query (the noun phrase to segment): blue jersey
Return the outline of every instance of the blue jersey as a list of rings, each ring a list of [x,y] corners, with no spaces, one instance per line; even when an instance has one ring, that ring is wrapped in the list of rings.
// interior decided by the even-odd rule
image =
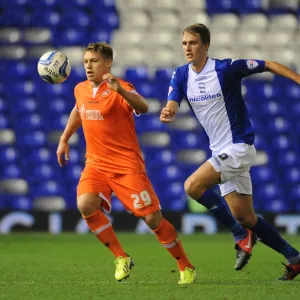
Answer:
[[[239,60],[228,59],[220,60],[209,58],[201,72],[197,73],[192,69],[192,65],[188,64],[177,68],[174,72],[170,83],[168,99],[175,101],[180,105],[182,99],[186,98],[197,118],[209,137],[210,148],[214,153],[218,153],[230,144],[241,143],[252,145],[255,137],[246,106],[242,97],[241,84],[243,77],[256,73],[264,72],[265,62],[260,60]]]

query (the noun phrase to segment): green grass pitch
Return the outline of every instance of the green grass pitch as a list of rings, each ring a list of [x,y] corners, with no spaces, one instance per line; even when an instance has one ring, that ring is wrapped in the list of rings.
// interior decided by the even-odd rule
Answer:
[[[238,272],[234,270],[235,254],[232,237],[228,234],[222,234],[211,236],[200,234],[189,236],[180,236],[187,253],[197,269],[198,280],[194,285],[184,286],[177,286],[179,276],[176,263],[158,242],[154,235],[141,235],[120,233],[118,235],[124,247],[134,260],[135,265],[129,277],[126,281],[119,283],[114,281],[114,256],[90,234],[86,235],[65,234],[54,236],[43,234],[14,234],[6,236],[0,236],[0,299],[21,299],[40,300],[53,299],[58,300],[89,299],[156,299],[181,300],[192,299],[221,299],[225,300],[236,299],[299,299],[300,277],[291,282],[279,282],[275,280],[284,270],[281,262],[285,260],[281,256],[260,243],[255,247],[251,260],[244,270]],[[286,237],[295,247],[300,248],[300,237]]]

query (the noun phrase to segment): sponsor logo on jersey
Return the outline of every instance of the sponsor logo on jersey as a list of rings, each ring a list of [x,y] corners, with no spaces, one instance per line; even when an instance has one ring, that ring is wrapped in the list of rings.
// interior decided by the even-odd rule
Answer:
[[[259,65],[259,63],[255,60],[248,60],[246,61],[247,67],[249,70],[252,70],[258,67]]]
[[[216,94],[210,94],[202,96],[194,97],[187,99],[192,103],[199,102],[208,100],[217,99],[223,96],[222,95],[220,92]]]
[[[103,115],[102,115],[100,110],[91,110],[85,109],[85,107],[83,103],[79,111],[80,115],[82,120],[86,119],[87,120],[104,120],[104,119]]]

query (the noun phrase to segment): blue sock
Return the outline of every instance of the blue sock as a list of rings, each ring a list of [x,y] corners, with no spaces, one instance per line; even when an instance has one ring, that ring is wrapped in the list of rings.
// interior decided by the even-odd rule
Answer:
[[[214,214],[217,219],[232,233],[236,242],[245,238],[248,234],[245,228],[242,227],[236,220],[231,213],[227,205],[217,193],[210,189],[208,189],[199,200],[195,200],[199,203],[206,207],[210,212]]]
[[[258,216],[258,220],[255,226],[251,229],[263,243],[279,253],[283,254],[290,264],[294,264],[299,262],[299,251],[298,251],[289,244],[282,238],[277,230],[277,229],[267,222],[259,217]]]

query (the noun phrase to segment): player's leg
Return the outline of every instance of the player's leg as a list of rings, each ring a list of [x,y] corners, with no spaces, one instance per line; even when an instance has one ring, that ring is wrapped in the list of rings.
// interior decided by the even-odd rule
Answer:
[[[146,174],[130,174],[114,177],[116,178],[110,178],[112,188],[116,195],[120,200],[128,211],[131,211],[135,216],[143,218],[147,224],[153,231],[156,235],[159,241],[165,248],[176,260],[181,272],[188,273],[188,267],[191,271],[190,272],[195,278],[195,272],[193,266],[189,261],[177,236],[177,232],[172,224],[162,217],[160,210],[160,203]]]
[[[234,216],[238,219],[241,224],[255,233],[261,242],[268,246],[279,253],[280,253],[287,259],[288,265],[286,265],[286,270],[282,277],[277,279],[284,280],[293,280],[300,272],[300,258],[299,251],[294,248],[285,240],[281,237],[277,229],[273,226],[261,218],[256,216],[253,208],[252,201],[252,195],[245,195],[235,192],[232,193],[227,195],[226,194],[225,198]]]
[[[101,243],[111,251],[116,258],[115,263],[116,266],[115,277],[118,281],[128,277],[130,270],[133,265],[132,259],[128,256],[120,244],[113,229],[112,225],[107,217],[100,209],[110,213],[110,198],[111,190],[106,181],[105,177],[96,171],[86,168],[83,172],[77,190],[77,206],[89,228]]]
[[[157,238],[160,243],[170,254],[177,262],[178,267],[180,272],[180,277],[179,284],[189,284],[193,283],[196,279],[196,273],[195,269],[189,260],[178,237],[176,230],[170,222],[163,218],[160,210],[152,212],[142,217],[149,227],[155,234]],[[154,191],[152,191],[152,198],[156,197]]]
[[[247,238],[248,234],[247,230],[242,227],[236,220],[231,213],[226,204],[216,193],[209,189],[211,187],[220,182],[221,175],[221,171],[216,171],[212,164],[208,160],[190,176],[186,181],[184,185],[185,190],[188,195],[193,199],[204,206],[232,233],[235,240],[237,242],[241,241]]]

